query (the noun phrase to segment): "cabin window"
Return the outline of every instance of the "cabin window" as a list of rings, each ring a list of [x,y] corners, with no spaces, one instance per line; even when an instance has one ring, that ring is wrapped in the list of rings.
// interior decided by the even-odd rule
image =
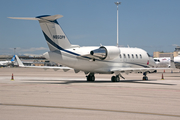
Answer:
[[[140,57],[142,60],[142,55],[140,53]]]
[[[121,54],[120,53],[120,58],[122,58]]]
[[[136,58],[138,58],[138,55],[136,53]]]
[[[134,58],[134,55],[132,53],[132,58]]]
[[[128,53],[128,58],[130,58],[130,55]]]
[[[126,56],[127,55],[123,54],[124,58],[126,58]]]

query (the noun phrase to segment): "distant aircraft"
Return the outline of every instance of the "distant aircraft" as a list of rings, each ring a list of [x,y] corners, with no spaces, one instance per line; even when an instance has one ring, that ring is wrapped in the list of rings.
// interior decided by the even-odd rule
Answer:
[[[157,58],[154,58],[154,60],[157,65],[157,67],[171,67],[171,58],[169,57],[161,57]],[[175,57],[174,56],[174,61],[176,68],[180,69],[180,55]]]
[[[0,66],[7,66],[12,63],[14,62],[15,56],[15,54],[12,59],[10,60],[12,61],[0,61]]]
[[[64,33],[56,19],[63,17],[62,15],[52,15],[54,16],[46,15],[42,15],[44,16],[39,16],[35,18],[29,18],[9,17],[13,19],[37,20],[39,21],[39,22],[46,40],[49,47],[50,51],[43,54],[45,58],[53,62],[58,63],[62,65],[67,66],[74,69],[74,70],[77,74],[79,71],[83,71],[86,75],[87,79],[87,81],[95,81],[95,74],[114,74],[111,78],[111,82],[116,82],[120,81],[120,77],[124,79],[124,78],[121,73],[126,73],[126,74],[134,72],[142,72],[144,76],[143,77],[144,80],[148,80],[147,73],[148,72],[152,72],[157,69],[154,61],[152,57],[150,57],[148,53],[146,51],[139,48],[133,48],[127,47],[129,48],[114,46],[107,46],[85,47],[81,47],[78,45],[72,45],[69,41],[67,37]]]

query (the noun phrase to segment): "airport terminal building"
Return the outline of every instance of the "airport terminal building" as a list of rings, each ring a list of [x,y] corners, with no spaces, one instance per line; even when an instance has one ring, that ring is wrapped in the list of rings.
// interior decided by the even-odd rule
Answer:
[[[178,46],[176,47],[174,52],[162,52],[164,51],[160,52],[157,52],[157,51],[153,53],[153,57],[155,58],[164,57],[169,57],[173,54],[174,57],[178,56],[179,54],[180,56],[180,46]]]

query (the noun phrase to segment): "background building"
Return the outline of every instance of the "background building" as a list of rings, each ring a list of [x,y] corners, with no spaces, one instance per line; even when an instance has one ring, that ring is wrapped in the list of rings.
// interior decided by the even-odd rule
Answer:
[[[161,57],[170,57],[172,53],[175,58],[176,56],[180,55],[180,46],[176,46],[175,51],[173,52],[168,52],[168,53],[161,51],[163,52],[154,52],[153,55],[154,58]]]

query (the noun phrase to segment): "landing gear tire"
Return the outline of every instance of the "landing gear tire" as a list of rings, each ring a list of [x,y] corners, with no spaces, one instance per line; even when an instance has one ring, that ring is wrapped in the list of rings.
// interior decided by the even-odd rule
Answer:
[[[94,74],[88,74],[90,75],[86,76],[87,77],[87,81],[91,81],[91,82],[95,81],[95,77]]]
[[[119,76],[112,76],[111,79],[112,82],[119,82],[120,80]]]
[[[143,80],[148,80],[148,77],[147,76],[143,76]]]
[[[143,75],[144,75],[142,80],[148,80],[147,73],[148,72],[144,72]]]

